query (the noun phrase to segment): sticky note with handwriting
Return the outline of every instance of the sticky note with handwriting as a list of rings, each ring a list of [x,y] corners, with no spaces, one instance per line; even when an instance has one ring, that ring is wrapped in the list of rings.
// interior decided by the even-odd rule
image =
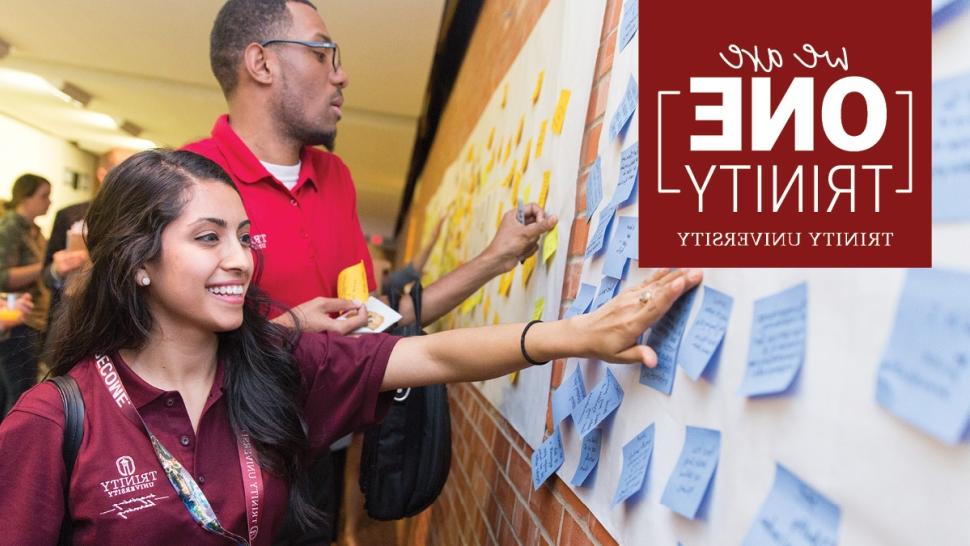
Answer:
[[[604,276],[594,298],[591,309],[592,312],[598,309],[607,302],[614,297],[619,287],[620,281],[619,279],[607,276]]]
[[[610,141],[614,140],[623,130],[627,125],[638,105],[638,87],[634,76],[630,75],[621,101],[613,115],[610,121],[608,137]]]
[[[605,259],[602,271],[604,275],[619,278],[625,278],[627,266],[631,253],[637,254],[633,249],[637,246],[638,218],[634,217],[618,217],[605,254]]]
[[[741,542],[741,546],[836,546],[838,542],[838,532],[841,514],[840,507],[814,489],[782,465],[777,464],[774,484],[747,533]]]
[[[607,233],[613,221],[617,208],[613,205],[609,205],[600,211],[597,227],[589,239],[585,253],[585,258],[588,259],[598,254],[602,251]]]
[[[532,464],[532,480],[535,491],[564,463],[564,455],[560,431],[558,429],[536,449],[533,452],[531,460]]]
[[[576,366],[573,373],[568,376],[552,394],[553,427],[558,427],[561,422],[572,413],[575,408],[586,396],[586,392],[580,367]]]
[[[628,43],[632,40],[638,29],[639,12],[638,12],[639,0],[625,0],[623,7],[623,14],[620,25],[618,39],[619,50],[623,51]]]
[[[651,329],[646,342],[656,353],[658,358],[656,367],[650,368],[641,364],[639,382],[655,389],[667,395],[671,394],[675,376],[678,350],[685,331],[693,300],[697,292],[695,287],[681,296]]]
[[[580,288],[573,302],[565,313],[564,318],[569,318],[576,315],[585,314],[588,310],[597,292],[597,287],[593,285],[582,283]]]
[[[806,340],[808,292],[807,284],[803,282],[779,293],[757,300],[754,305],[746,373],[738,393],[748,396],[759,396],[785,393],[793,386],[804,360]]]
[[[580,436],[585,436],[595,429],[620,406],[624,395],[622,388],[608,368],[604,377],[573,411],[572,417]]]
[[[970,73],[933,84],[932,101],[932,210],[934,222],[950,222],[970,219]]]
[[[600,454],[602,434],[601,429],[595,429],[583,438],[579,460],[572,479],[569,482],[574,486],[582,486],[598,463]]]
[[[710,489],[719,459],[721,436],[718,430],[688,426],[684,443],[680,456],[663,492],[661,503],[687,518],[694,520]]]
[[[620,169],[618,183],[611,200],[612,204],[618,207],[618,208],[630,202],[636,197],[635,190],[638,177],[638,153],[639,143],[635,142],[621,152]]]
[[[627,443],[623,448],[623,463],[618,485],[612,501],[614,506],[626,500],[641,490],[645,482],[654,445],[655,433],[655,424],[652,423]]]
[[[571,91],[567,89],[562,89],[559,96],[552,120],[551,129],[554,134],[561,134],[565,120],[565,118],[571,94]]]
[[[876,395],[879,404],[898,417],[946,443],[955,444],[967,437],[970,420],[970,289],[970,273],[939,269],[912,269],[907,272],[897,308],[894,324],[880,362]]]
[[[726,332],[733,304],[732,297],[709,286],[705,285],[703,298],[699,311],[695,320],[682,343],[678,357],[678,364],[693,381],[698,380],[714,357],[722,343]]]
[[[598,156],[589,170],[587,177],[586,200],[586,210],[587,218],[592,218],[593,213],[599,205],[603,197],[602,176],[601,158]]]

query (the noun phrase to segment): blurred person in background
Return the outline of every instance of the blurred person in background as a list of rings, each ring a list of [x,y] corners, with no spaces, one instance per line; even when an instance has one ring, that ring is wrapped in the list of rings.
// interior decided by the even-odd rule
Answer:
[[[10,329],[8,338],[0,343],[0,358],[6,382],[6,404],[12,404],[26,390],[37,381],[38,359],[47,325],[49,293],[41,278],[46,241],[35,221],[37,217],[45,215],[50,205],[51,183],[43,177],[33,174],[24,174],[15,181],[7,210],[0,220],[0,289],[9,292],[28,292],[33,300],[33,308],[24,315],[23,323]],[[9,406],[4,406],[4,415]]]
[[[50,300],[48,316],[48,323],[53,324],[55,314],[58,310],[62,294],[75,272],[88,263],[88,252],[83,242],[84,226],[84,218],[92,201],[88,200],[61,209],[56,213],[43,265],[43,279],[50,292]],[[113,148],[100,156],[96,172],[96,180],[95,193],[99,190],[104,178],[110,170],[135,153],[132,149]]]

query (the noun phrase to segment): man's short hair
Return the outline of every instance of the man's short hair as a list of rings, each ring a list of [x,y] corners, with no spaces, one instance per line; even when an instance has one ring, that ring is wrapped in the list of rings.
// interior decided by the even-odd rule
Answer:
[[[210,36],[210,62],[212,70],[225,96],[228,98],[238,83],[238,70],[245,48],[252,43],[270,39],[284,38],[281,33],[289,28],[293,20],[286,6],[289,1],[304,4],[316,9],[309,0],[228,0],[220,10],[215,20]]]

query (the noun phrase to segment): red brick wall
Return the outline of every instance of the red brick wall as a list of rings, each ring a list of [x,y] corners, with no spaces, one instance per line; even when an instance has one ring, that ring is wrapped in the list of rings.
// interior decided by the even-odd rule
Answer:
[[[531,449],[473,385],[451,385],[453,456],[450,478],[440,499],[413,524],[407,543],[440,546],[471,545],[503,545],[586,544],[609,545],[617,543],[568,487],[555,475],[537,491],[531,490]],[[548,1],[488,0],[482,13],[422,178],[426,180],[440,180],[445,167],[452,162],[502,76],[518,52]],[[563,310],[572,301],[578,289],[588,228],[585,210],[585,183],[588,169],[597,155],[615,47],[621,0],[607,0],[602,35],[588,108],[577,188],[576,219],[572,224],[566,277],[563,289]],[[419,216],[436,187],[423,181],[412,211],[411,222],[424,220]],[[552,387],[561,383],[564,361],[553,362]],[[551,416],[547,410],[547,432],[551,432]]]

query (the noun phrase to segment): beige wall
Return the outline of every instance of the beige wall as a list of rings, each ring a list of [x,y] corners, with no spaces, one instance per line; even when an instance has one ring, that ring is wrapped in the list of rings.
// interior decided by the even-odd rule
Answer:
[[[52,182],[52,204],[47,214],[37,219],[37,223],[42,229],[45,237],[49,237],[51,227],[56,211],[68,205],[89,199],[92,191],[77,191],[66,185],[65,178],[67,169],[87,175],[89,187],[93,182],[97,158],[93,155],[81,150],[68,142],[31,127],[4,115],[0,115],[0,199],[9,200],[12,186],[17,177],[28,172],[45,177]]]

